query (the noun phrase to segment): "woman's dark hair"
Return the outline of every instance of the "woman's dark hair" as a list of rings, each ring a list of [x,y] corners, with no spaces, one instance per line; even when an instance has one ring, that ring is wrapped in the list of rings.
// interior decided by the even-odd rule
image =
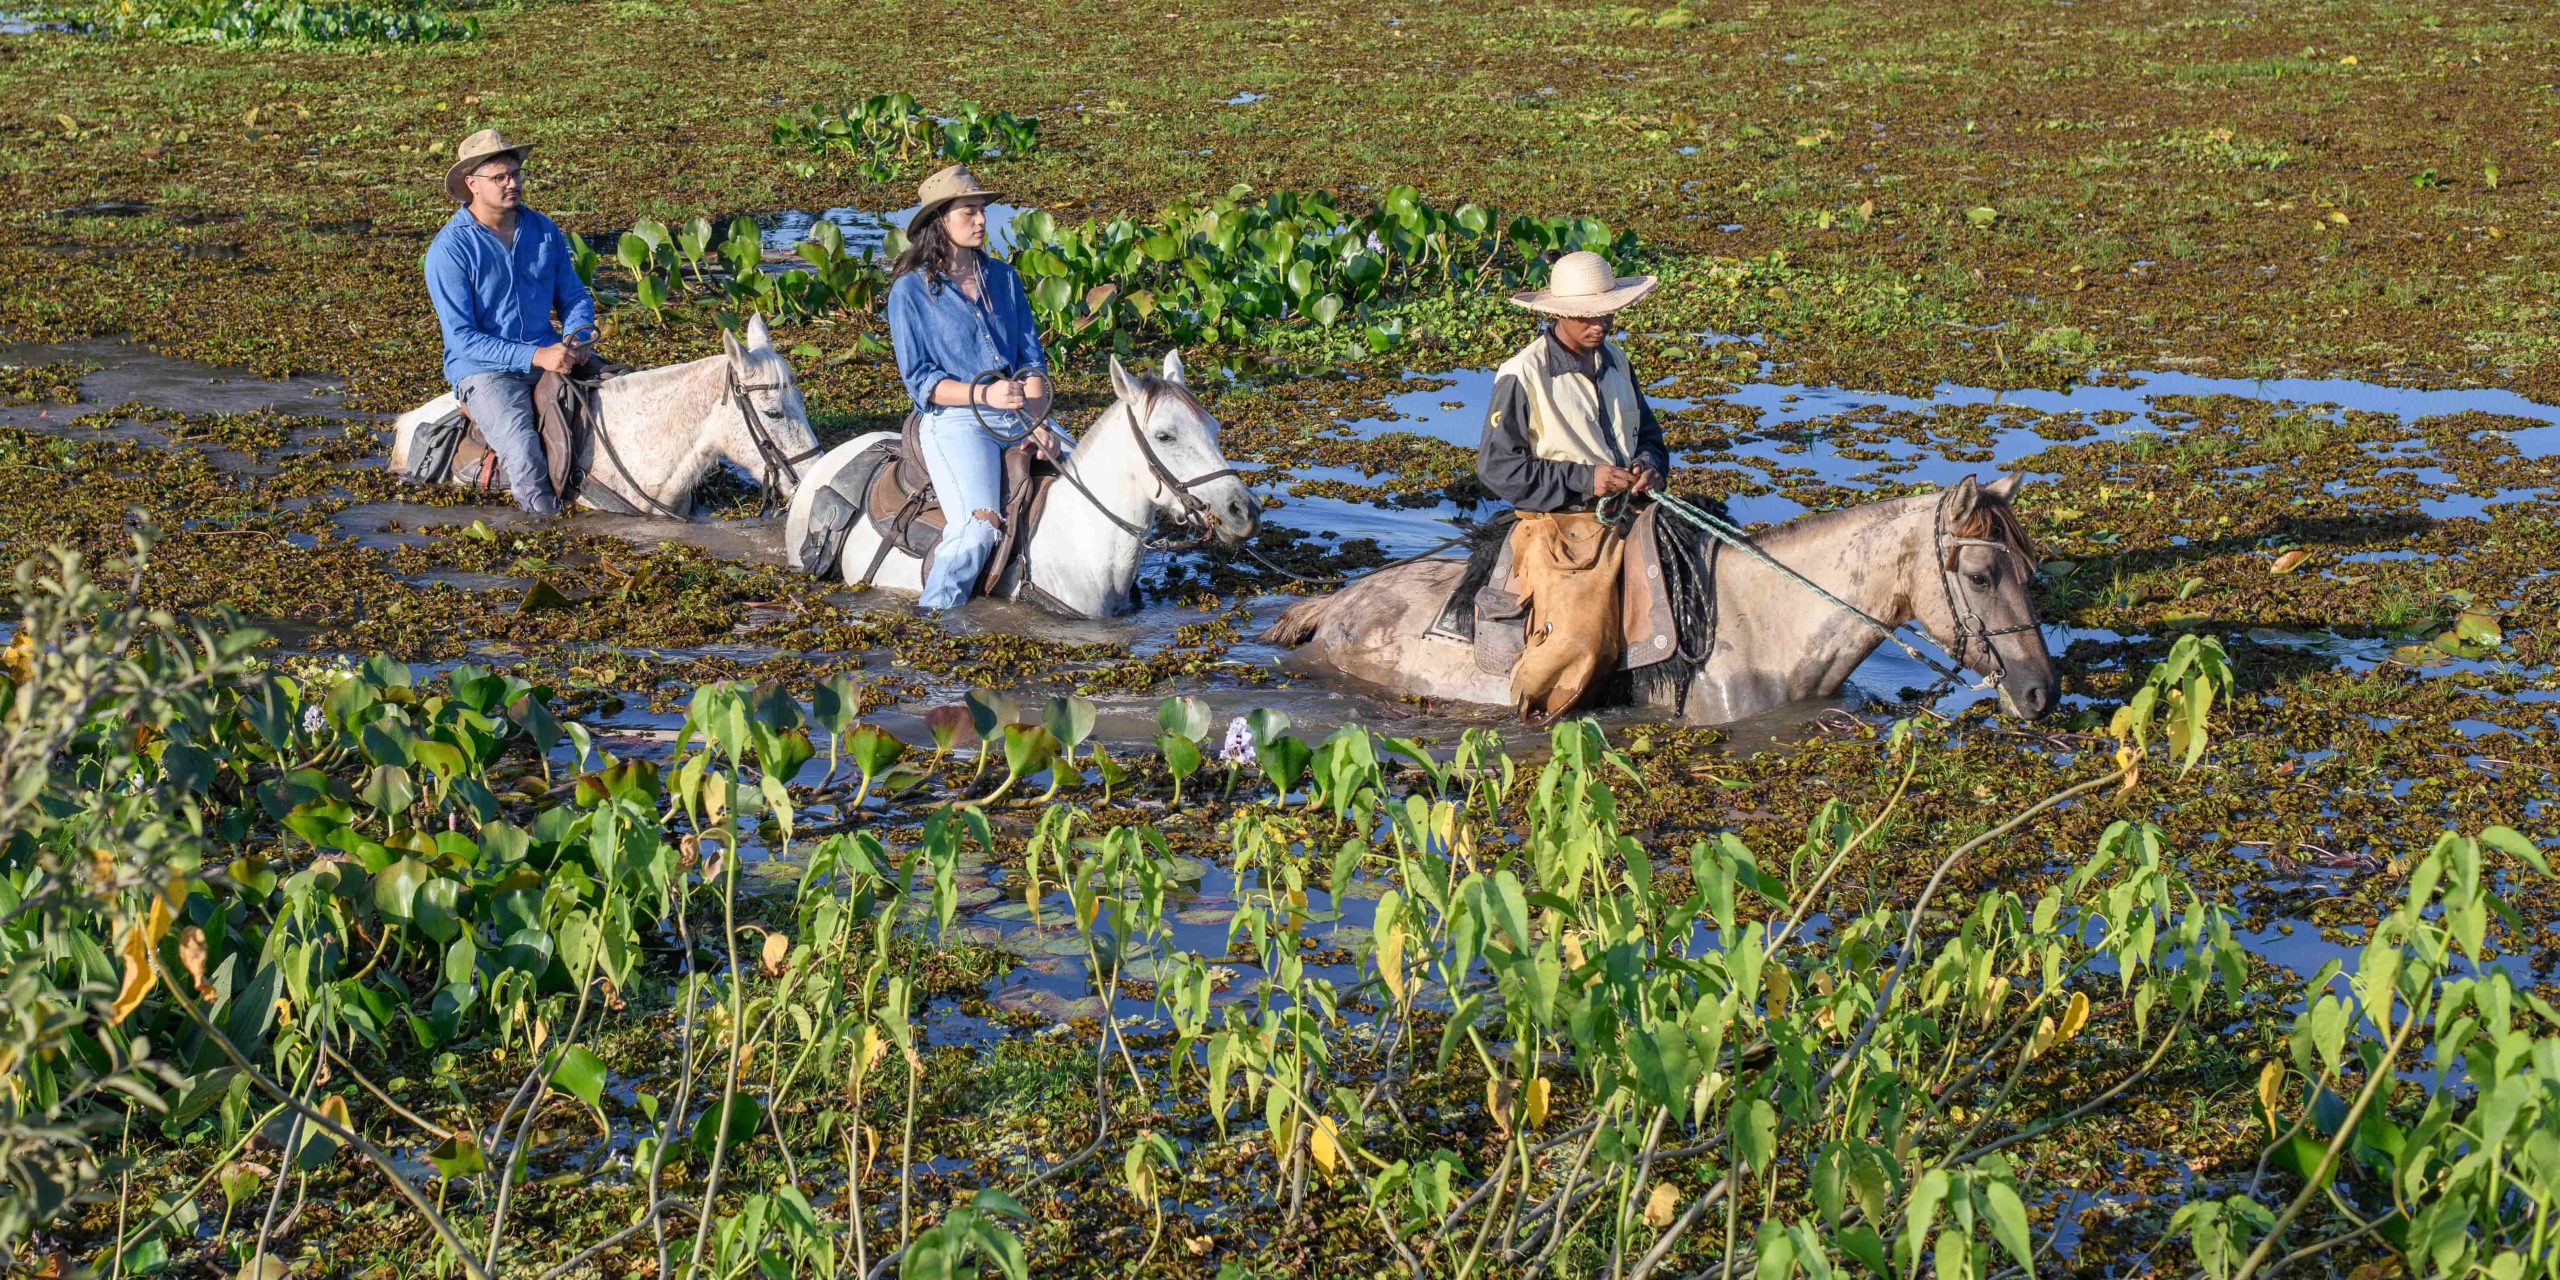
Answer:
[[[918,269],[924,270],[927,289],[937,292],[950,279],[949,268],[954,248],[943,222],[952,204],[947,203],[933,211],[932,218],[911,220],[908,230],[909,246],[893,260],[889,274],[892,280]]]

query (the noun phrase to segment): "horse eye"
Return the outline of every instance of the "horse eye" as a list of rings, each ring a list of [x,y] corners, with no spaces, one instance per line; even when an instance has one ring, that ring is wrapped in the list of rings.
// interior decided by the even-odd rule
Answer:
[[[1156,440],[1161,443],[1170,444],[1175,442],[1175,438],[1174,434],[1168,431],[1162,431],[1155,434]]]
[[[1969,581],[1973,586],[1986,588],[1990,586],[1992,581],[1992,575],[1988,573],[1972,573],[1967,575]]]

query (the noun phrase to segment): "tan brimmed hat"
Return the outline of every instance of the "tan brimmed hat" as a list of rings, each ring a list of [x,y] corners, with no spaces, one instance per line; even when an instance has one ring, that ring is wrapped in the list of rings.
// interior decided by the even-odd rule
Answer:
[[[918,187],[919,205],[906,224],[910,234],[931,222],[948,203],[965,198],[983,198],[992,202],[1001,194],[984,186],[966,166],[954,164],[927,177]]]
[[[458,203],[469,204],[470,198],[464,179],[479,166],[493,159],[512,154],[521,162],[533,148],[531,144],[515,144],[508,141],[499,130],[492,128],[473,133],[457,146],[457,159],[445,178],[445,189]]]
[[[1616,277],[1606,259],[1594,251],[1577,251],[1560,258],[1552,267],[1547,288],[1512,295],[1511,302],[1529,310],[1547,315],[1588,318],[1611,314],[1638,301],[1655,287],[1659,280],[1653,275]]]

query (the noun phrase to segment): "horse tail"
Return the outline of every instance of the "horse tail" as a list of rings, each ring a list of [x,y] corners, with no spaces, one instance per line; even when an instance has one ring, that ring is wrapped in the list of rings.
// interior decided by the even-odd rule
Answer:
[[[1294,648],[1304,644],[1313,637],[1328,610],[1338,597],[1324,596],[1302,600],[1288,607],[1273,623],[1258,634],[1257,641],[1286,648]]]

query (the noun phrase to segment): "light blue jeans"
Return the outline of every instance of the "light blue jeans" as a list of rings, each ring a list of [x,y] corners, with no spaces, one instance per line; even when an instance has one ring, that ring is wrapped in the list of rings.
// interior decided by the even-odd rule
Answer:
[[[552,491],[533,396],[538,373],[484,373],[467,376],[455,387],[456,398],[498,458],[518,507],[531,514],[546,515],[558,512],[559,502]]]
[[[1000,536],[998,528],[975,513],[1001,511],[1001,443],[981,428],[978,414],[965,407],[936,406],[924,412],[919,425],[919,441],[945,524],[919,598],[921,607],[945,611],[966,601]],[[987,425],[1009,434],[1019,429],[1015,414],[989,410],[983,412]]]
[[[922,414],[917,435],[945,524],[919,597],[921,607],[944,611],[966,602],[1000,537],[1000,530],[975,514],[1002,511],[1002,442],[989,435],[986,426],[1010,436],[1022,430],[1018,413],[983,410],[984,423],[969,407],[935,406]],[[1073,440],[1053,422],[1050,428],[1070,450]]]

